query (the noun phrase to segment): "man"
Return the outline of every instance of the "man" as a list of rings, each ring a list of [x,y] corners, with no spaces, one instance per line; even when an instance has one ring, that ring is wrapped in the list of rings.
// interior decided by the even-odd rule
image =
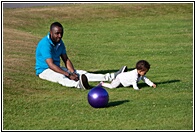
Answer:
[[[118,74],[122,72],[127,71],[127,67],[126,66],[122,67],[117,73],[108,74],[110,73],[104,74],[94,74],[81,70],[75,70],[73,65],[66,52],[66,48],[63,41],[62,42],[63,32],[63,26],[58,22],[53,22],[50,27],[50,31],[47,36],[41,39],[37,46],[36,51],[36,62],[35,66],[36,74],[39,78],[47,80],[52,82],[56,82],[64,86],[71,87],[73,87],[85,89],[90,89],[90,87],[88,81],[110,81],[114,79]],[[61,67],[60,64],[60,56],[65,65],[65,67]]]

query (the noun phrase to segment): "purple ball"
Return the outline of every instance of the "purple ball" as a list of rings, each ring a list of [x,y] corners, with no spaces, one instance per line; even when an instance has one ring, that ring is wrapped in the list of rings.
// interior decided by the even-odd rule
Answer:
[[[109,96],[107,91],[103,88],[99,86],[93,88],[89,91],[88,96],[88,101],[91,106],[95,108],[102,108],[107,106],[109,100]]]

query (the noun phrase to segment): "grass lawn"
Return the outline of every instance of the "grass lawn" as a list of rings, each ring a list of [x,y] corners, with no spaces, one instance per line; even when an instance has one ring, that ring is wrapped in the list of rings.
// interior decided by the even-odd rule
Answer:
[[[34,7],[30,8],[3,9],[3,32],[3,44],[2,49],[3,62],[2,113],[2,130],[128,130],[132,131],[139,130],[161,130],[190,131],[194,130],[194,98],[193,77],[194,71],[193,60],[193,3],[158,3],[154,4],[146,3],[124,3],[119,4],[105,3],[100,4],[93,3],[89,4],[67,4],[55,6]],[[38,41],[48,33],[50,24],[55,21],[60,21],[64,27],[64,35],[63,40],[66,46],[68,55],[72,61],[76,69],[80,69],[95,73],[100,73],[115,72],[124,65],[127,65],[130,70],[135,67],[135,63],[139,60],[143,59],[148,60],[152,67],[146,76],[158,85],[156,89],[151,88],[142,82],[138,84],[141,90],[137,91],[130,87],[114,89],[107,89],[109,96],[109,100],[108,107],[97,109],[93,108],[88,104],[87,97],[89,90],[82,90],[64,87],[58,84],[39,79],[35,74],[34,66],[35,64],[35,49]],[[90,82],[90,85],[95,86],[99,82]]]

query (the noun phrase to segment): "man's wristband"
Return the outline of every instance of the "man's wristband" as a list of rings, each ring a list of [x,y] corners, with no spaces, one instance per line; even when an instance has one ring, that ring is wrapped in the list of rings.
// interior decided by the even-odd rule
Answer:
[[[70,73],[71,75],[76,74],[75,70],[74,72]]]

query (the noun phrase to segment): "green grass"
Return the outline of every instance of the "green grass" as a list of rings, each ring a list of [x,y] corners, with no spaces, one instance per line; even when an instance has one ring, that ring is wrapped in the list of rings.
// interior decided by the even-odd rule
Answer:
[[[194,110],[193,92],[193,4],[180,3],[176,4],[157,4],[142,3],[138,4],[67,4],[59,6],[12,9],[3,9],[3,111],[3,130],[194,130],[193,114]],[[58,21],[63,24],[65,32],[63,39],[66,45],[68,54],[76,69],[81,69],[96,73],[116,72],[122,65],[127,65],[129,69],[134,68],[136,62],[141,59],[149,60],[151,68],[147,75],[148,78],[158,84],[156,89],[151,88],[140,81],[139,85],[143,90],[136,91],[131,88],[107,89],[109,96],[109,103],[107,108],[96,109],[91,107],[87,101],[87,95],[89,91],[85,91],[74,88],[70,88],[64,87],[58,84],[42,80],[35,76],[35,49],[38,41],[48,33],[50,24],[54,21]],[[91,85],[95,85],[99,82],[90,82]]]

